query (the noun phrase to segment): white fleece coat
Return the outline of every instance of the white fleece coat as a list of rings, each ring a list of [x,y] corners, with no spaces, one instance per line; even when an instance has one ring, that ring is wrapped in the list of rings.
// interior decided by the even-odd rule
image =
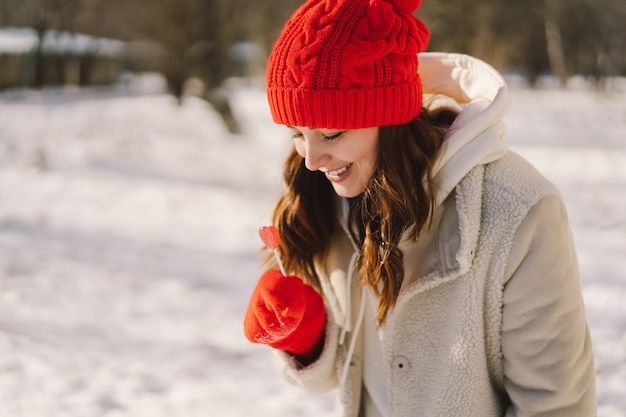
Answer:
[[[428,108],[451,107],[460,112],[446,141],[445,149],[435,173],[440,189],[432,226],[422,233],[417,243],[405,239],[400,245],[404,255],[405,277],[401,293],[383,328],[384,367],[380,375],[387,385],[388,415],[395,417],[514,417],[549,416],[592,417],[596,415],[594,365],[584,311],[576,259],[565,209],[557,189],[520,157],[506,150],[502,118],[508,110],[507,89],[499,74],[485,63],[462,54],[420,53],[420,72]],[[363,364],[363,338],[359,323],[362,289],[358,278],[350,276],[354,245],[343,229],[334,234],[331,250],[324,264],[318,265],[328,316],[324,349],[318,360],[305,368],[287,353],[275,351],[275,367],[288,381],[316,392],[338,388],[337,415],[348,417],[364,416],[361,397]],[[345,381],[340,378],[347,359],[349,367]],[[340,342],[341,329],[348,331],[345,343]]]

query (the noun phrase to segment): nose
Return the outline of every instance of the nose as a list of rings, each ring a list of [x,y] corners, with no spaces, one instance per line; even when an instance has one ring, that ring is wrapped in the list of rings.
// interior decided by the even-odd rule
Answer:
[[[305,165],[308,170],[312,171],[316,171],[320,168],[325,165],[328,160],[330,159],[330,155],[326,152],[324,148],[324,144],[318,140],[314,139],[310,139],[306,138],[304,142],[305,142]]]

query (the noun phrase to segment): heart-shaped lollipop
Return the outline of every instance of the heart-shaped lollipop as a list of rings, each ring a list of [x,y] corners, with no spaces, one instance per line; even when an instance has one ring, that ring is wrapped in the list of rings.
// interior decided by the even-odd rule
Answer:
[[[286,277],[286,273],[277,249],[280,244],[280,235],[278,229],[271,225],[269,226],[264,226],[259,229],[259,235],[264,244],[271,250],[272,250],[274,254],[281,272]]]
[[[259,235],[264,244],[271,250],[276,250],[280,243],[280,235],[277,228],[273,226],[264,226],[259,229]]]

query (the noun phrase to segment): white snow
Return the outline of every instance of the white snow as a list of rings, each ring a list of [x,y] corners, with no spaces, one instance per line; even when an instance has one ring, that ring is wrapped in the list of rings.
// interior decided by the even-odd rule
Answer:
[[[0,53],[23,53],[34,49],[38,43],[36,32],[32,29],[24,28],[7,28],[3,29],[0,29]]]
[[[80,55],[88,53],[113,56],[123,53],[126,47],[124,42],[112,39],[98,38],[87,35],[81,34],[49,30],[45,32],[42,41],[42,48],[44,52],[51,54],[73,54]],[[0,28],[0,54],[11,54],[28,53],[33,52],[39,43],[37,32],[33,29],[29,28]]]
[[[244,135],[230,136],[208,104],[188,96],[180,108],[165,92],[162,80],[155,75],[140,77],[123,86],[93,89],[14,90],[0,94],[0,417],[60,417],[331,416],[334,394],[311,394],[284,383],[272,368],[268,347],[250,344],[242,334],[242,320],[250,294],[262,270],[257,257],[261,243],[256,230],[267,223],[279,190],[282,161],[290,144],[288,132],[272,123],[262,89],[249,84],[233,87],[235,113],[243,123]],[[561,188],[567,204],[579,254],[584,294],[596,360],[600,417],[626,416],[626,94],[580,90],[529,90],[517,88],[512,91],[514,107],[508,119],[510,146],[525,156]]]

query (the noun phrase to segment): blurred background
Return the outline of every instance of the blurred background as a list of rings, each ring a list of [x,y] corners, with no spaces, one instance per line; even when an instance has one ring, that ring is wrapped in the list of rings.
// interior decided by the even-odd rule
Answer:
[[[258,227],[267,224],[281,188],[281,165],[291,145],[289,133],[271,121],[264,90],[264,67],[271,46],[289,15],[302,3],[296,0],[0,0],[0,417],[294,417],[332,416],[334,394],[312,394],[288,385],[273,371],[268,347],[250,344],[243,335],[242,321],[252,289],[260,275]],[[595,356],[600,417],[626,417],[626,103],[626,2],[622,0],[424,0],[418,14],[432,30],[429,50],[466,53],[482,58],[504,73],[514,105],[506,120],[510,148],[529,160],[560,189],[567,206],[579,256],[581,279]]]
[[[230,130],[237,131],[236,121],[230,119],[227,99],[218,91],[225,79],[234,75],[259,76],[263,71],[265,59],[284,22],[302,1],[296,0],[154,0],[147,2],[116,0],[0,0],[0,49],[0,89],[22,86],[34,87],[69,84],[84,86],[115,83],[124,71],[137,72],[156,71],[164,75],[169,92],[180,100],[189,79],[196,79],[196,93],[206,99],[225,117]],[[601,88],[607,79],[626,74],[626,29],[626,2],[619,0],[530,0],[522,2],[499,0],[472,1],[466,0],[424,1],[418,13],[432,31],[429,50],[467,53],[486,60],[499,70],[518,73],[532,86],[542,75],[553,74],[562,85],[573,75],[586,76]]]

